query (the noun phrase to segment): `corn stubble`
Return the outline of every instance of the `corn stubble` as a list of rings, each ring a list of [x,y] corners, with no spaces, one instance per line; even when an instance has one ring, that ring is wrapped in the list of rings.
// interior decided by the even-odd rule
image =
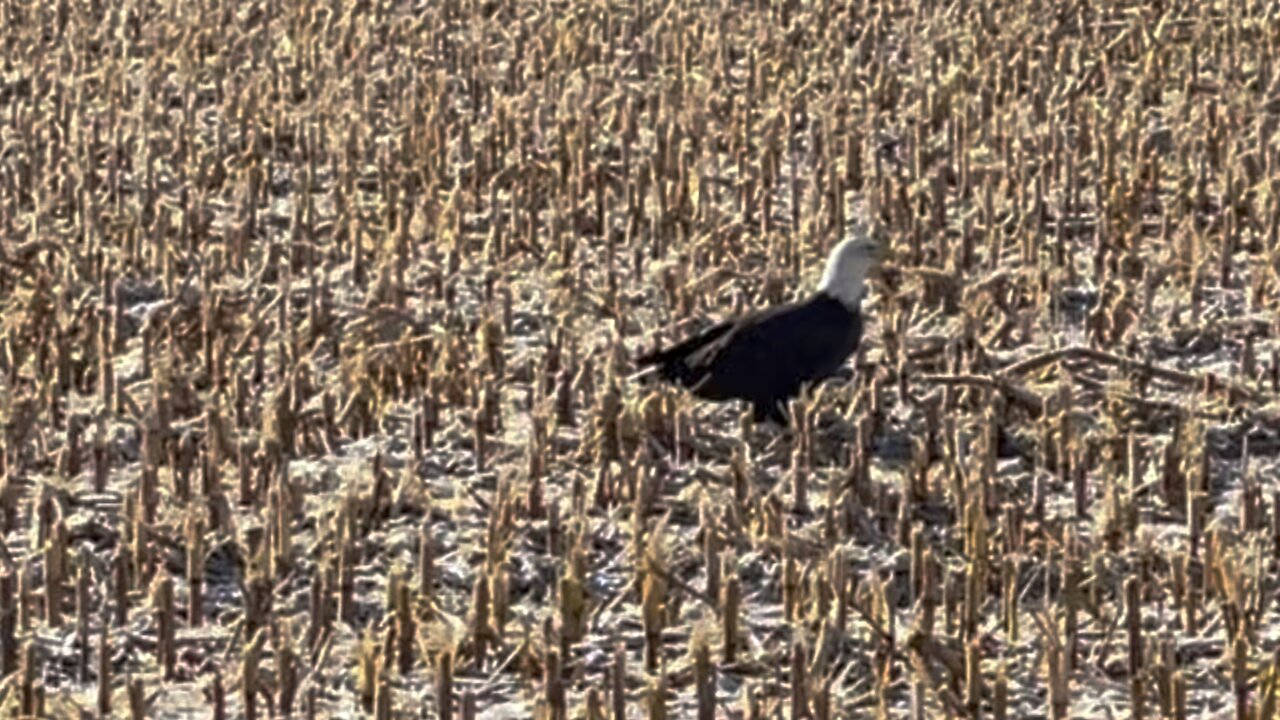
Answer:
[[[0,236],[0,525],[8,541],[0,569],[0,715],[174,718],[193,708],[221,717],[689,717],[1195,717],[1225,706],[1243,720],[1280,714],[1280,653],[1272,604],[1280,555],[1280,494],[1268,486],[1279,454],[1280,86],[1275,15],[1259,3],[785,2],[314,2],[0,3]],[[631,354],[717,318],[786,298],[812,284],[826,249],[860,220],[890,238],[893,267],[873,285],[855,378],[795,401],[793,430],[781,435],[730,409],[629,382]]]

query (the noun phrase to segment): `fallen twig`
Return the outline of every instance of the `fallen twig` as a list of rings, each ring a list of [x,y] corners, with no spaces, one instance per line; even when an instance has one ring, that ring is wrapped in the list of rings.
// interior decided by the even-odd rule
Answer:
[[[1042,353],[1007,366],[997,374],[1005,380],[1017,375],[1024,375],[1046,366],[1069,359],[1082,359],[1122,368],[1146,373],[1152,377],[1175,383],[1188,388],[1204,387],[1207,381],[1217,387],[1225,388],[1231,396],[1232,401],[1239,399],[1252,401],[1257,399],[1257,393],[1223,379],[1212,373],[1202,375],[1159,366],[1147,360],[1139,360],[1118,355],[1086,346],[1072,346]]]

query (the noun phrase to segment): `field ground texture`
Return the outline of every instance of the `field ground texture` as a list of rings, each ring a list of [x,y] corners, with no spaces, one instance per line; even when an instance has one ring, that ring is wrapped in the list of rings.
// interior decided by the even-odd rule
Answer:
[[[0,713],[31,717],[891,718],[1276,717],[1280,682],[1280,468],[1280,148],[1280,14],[1267,2],[1036,0],[711,2],[575,0],[397,2],[0,0],[0,530]],[[891,263],[863,303],[869,325],[851,370],[795,404],[792,430],[750,425],[737,408],[630,382],[633,355],[728,315],[808,293],[827,253],[858,222],[891,243]]]

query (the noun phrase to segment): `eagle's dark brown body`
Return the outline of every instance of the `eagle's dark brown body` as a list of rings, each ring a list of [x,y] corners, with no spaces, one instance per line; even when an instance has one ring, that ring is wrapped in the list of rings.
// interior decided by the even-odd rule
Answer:
[[[808,384],[827,378],[840,368],[857,348],[864,328],[859,311],[820,291],[808,299],[763,310],[716,325],[668,349],[655,351],[636,359],[640,368],[651,368],[662,379],[688,389],[693,395],[708,400],[742,399],[752,404],[756,420],[770,419],[786,425],[786,404]]]

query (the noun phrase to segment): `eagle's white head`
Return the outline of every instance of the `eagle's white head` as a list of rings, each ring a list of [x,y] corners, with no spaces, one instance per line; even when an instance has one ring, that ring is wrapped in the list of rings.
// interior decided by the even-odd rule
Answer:
[[[850,309],[856,310],[859,306],[863,294],[866,277],[873,268],[878,265],[883,255],[883,248],[881,244],[872,239],[862,227],[856,227],[853,237],[839,243],[830,253],[822,279],[818,287],[819,291],[837,299]]]

